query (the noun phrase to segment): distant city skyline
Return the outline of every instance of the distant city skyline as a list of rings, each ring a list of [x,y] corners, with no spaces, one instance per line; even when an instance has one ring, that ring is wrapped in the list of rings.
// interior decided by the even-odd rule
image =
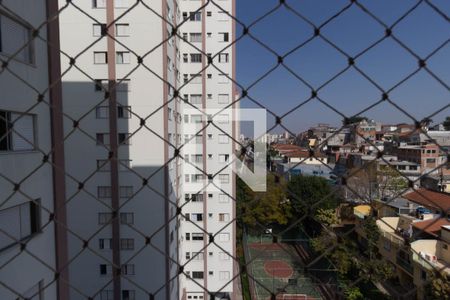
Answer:
[[[446,20],[424,2],[392,29],[393,34],[421,58],[425,58],[436,49],[442,46],[427,62],[427,67],[440,79],[441,84],[423,69],[389,94],[391,100],[409,114],[419,120],[431,115],[440,109],[445,108],[431,118],[434,124],[441,123],[450,113],[449,83],[450,79],[450,61],[444,59],[450,55],[450,48]],[[237,42],[237,82],[248,91],[249,96],[279,116],[284,114],[309,98],[312,90],[302,83],[280,65],[269,75],[253,86],[254,82],[277,65],[277,56],[246,35]],[[355,64],[384,90],[388,90],[417,69],[419,61],[391,38],[387,38],[355,60]],[[370,45],[383,38],[386,29],[354,5],[321,29],[321,33],[349,55],[353,57]],[[318,37],[285,58],[284,63],[316,89],[347,66],[347,57]],[[348,117],[356,114],[381,99],[382,92],[355,70],[351,68],[318,92],[319,98]],[[278,54],[284,55],[312,36],[313,28],[285,7],[281,7],[249,30],[251,34]],[[343,117],[315,99],[283,118],[283,124],[293,132],[300,132],[318,123],[327,123],[333,126],[340,126]],[[350,1],[286,1],[287,5],[293,8],[318,26],[347,5]],[[418,1],[383,1],[358,1],[389,27]],[[247,26],[278,5],[279,1],[264,1],[249,0],[237,2],[237,19]],[[386,101],[360,114],[383,123],[413,123],[412,119]],[[450,14],[450,2],[436,1],[446,14]],[[241,100],[241,107],[258,107],[246,97]],[[268,129],[275,125],[275,118],[268,113]],[[241,129],[245,135],[251,131],[246,123]],[[242,25],[237,25],[238,39],[243,30]],[[280,133],[285,131],[279,126],[274,132]]]

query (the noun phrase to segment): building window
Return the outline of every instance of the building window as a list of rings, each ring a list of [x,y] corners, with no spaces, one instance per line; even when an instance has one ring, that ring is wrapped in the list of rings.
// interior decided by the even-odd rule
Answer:
[[[95,8],[106,8],[106,4],[107,0],[92,0],[92,7]]]
[[[110,265],[104,264],[100,264],[100,275],[110,275],[112,272],[112,266]]]
[[[202,95],[200,94],[191,94],[190,97],[190,103],[193,104],[201,104],[202,102]]]
[[[131,143],[130,133],[118,133],[118,141],[119,145],[130,145]]]
[[[2,237],[0,241],[0,250],[16,243],[16,242],[29,237],[39,232],[41,227],[41,213],[38,199],[36,202],[28,202],[15,206],[1,210],[0,211],[0,228],[8,234],[2,233]]]
[[[219,56],[219,63],[227,63],[229,60],[229,54],[227,53],[220,53]]]
[[[230,218],[230,215],[227,213],[219,213],[219,222],[229,222]]]
[[[218,74],[219,78],[218,83],[220,83],[224,84],[229,83],[229,81],[228,74]]]
[[[22,114],[5,111],[0,111],[0,151],[27,151],[35,149],[35,116],[28,114]],[[8,128],[11,126],[12,124],[12,128]]]
[[[116,24],[116,36],[129,36],[129,24]]]
[[[135,265],[133,264],[124,264],[126,265],[122,265],[121,269],[121,273],[124,275],[135,275]]]
[[[133,187],[131,186],[120,186],[119,189],[119,197],[127,199],[133,196]]]
[[[109,116],[109,107],[105,106],[97,106],[96,109],[96,118],[99,119],[107,119]]]
[[[222,242],[225,242],[230,240],[230,234],[228,233],[219,233],[218,236],[218,240]]]
[[[229,33],[227,32],[223,32],[219,33],[219,41],[222,42],[228,42],[229,40]]]
[[[111,290],[102,290],[100,293],[100,300],[113,300],[114,298],[113,291]],[[98,1],[100,0],[96,0]]]
[[[189,20],[192,21],[201,21],[201,12],[199,11],[195,12],[190,12],[189,15]]]
[[[128,238],[123,238],[121,239],[120,240],[120,244],[121,250],[134,250],[134,239]]]
[[[190,241],[190,233],[186,233],[185,235],[185,239],[188,241]]]
[[[204,277],[204,272],[198,271],[193,271],[192,274],[192,278],[195,279],[203,279]]]
[[[201,74],[190,74],[191,78],[191,79],[190,83],[195,84],[201,84],[202,82],[202,78]]]
[[[101,225],[110,223],[110,222],[112,218],[112,213],[98,213],[98,223]]]
[[[102,23],[103,24],[93,24],[93,35],[94,37],[98,37],[103,35],[106,34],[107,30],[106,24]]]
[[[202,241],[204,238],[203,233],[192,233],[192,240],[195,241]]]
[[[96,135],[96,139],[97,145],[108,145],[110,144],[109,139],[109,133],[97,133]]]
[[[191,115],[191,123],[197,124],[202,122],[202,115]]]
[[[122,300],[135,300],[135,291],[133,290],[122,290]]]
[[[202,54],[190,54],[191,63],[201,63],[202,61]]]
[[[202,34],[200,33],[190,33],[189,36],[190,37],[189,41],[192,43],[201,43],[202,41]]]
[[[230,272],[226,271],[220,271],[219,274],[219,279],[222,280],[229,280],[230,278]]]
[[[218,136],[219,142],[218,140],[219,144],[227,144],[229,143],[229,139],[227,135],[225,134],[219,134]]]
[[[122,212],[124,213],[120,213],[120,220],[121,224],[134,224],[134,213],[128,213]]]
[[[108,250],[112,249],[112,239],[106,238],[108,239],[99,239],[99,249],[104,250]]]
[[[129,64],[130,62],[130,52],[128,51],[119,51],[117,52],[116,53],[116,64]]]
[[[385,239],[383,243],[383,246],[385,250],[389,252],[391,248],[391,243],[390,241]]]
[[[94,64],[106,64],[108,62],[107,57],[107,52],[103,51],[101,52],[94,52]]]
[[[193,260],[203,260],[204,258],[204,252],[193,252],[192,255]]]
[[[191,216],[190,220],[191,218],[191,220],[199,222],[199,221],[203,221],[203,214],[201,213],[192,213]]]
[[[225,194],[219,194],[219,203],[229,203],[229,196]]]
[[[227,163],[229,160],[229,154],[219,154],[219,162],[222,163]]]
[[[100,199],[111,198],[111,187],[109,186],[98,186],[97,189],[97,197]]]
[[[421,279],[424,281],[428,280],[427,279],[427,275],[426,271],[422,270],[421,271]]]
[[[131,117],[131,107],[129,106],[123,106],[119,105],[117,108],[117,114],[119,119],[130,119]]]
[[[218,103],[221,104],[228,104],[229,102],[229,94],[219,94],[218,97]]]
[[[195,202],[203,202],[203,194],[199,194],[201,193],[197,194],[192,194],[192,200],[190,201]]]
[[[30,64],[34,62],[33,47],[33,42],[31,36],[31,28],[23,22],[15,18],[11,18],[5,15],[0,11],[0,53],[9,56],[14,54],[14,59]],[[15,54],[19,49],[23,49],[16,54]]]

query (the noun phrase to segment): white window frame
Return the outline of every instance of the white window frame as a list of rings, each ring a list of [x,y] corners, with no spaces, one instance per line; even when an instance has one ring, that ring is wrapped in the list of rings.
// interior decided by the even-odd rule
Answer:
[[[97,9],[102,9],[106,8],[106,6],[107,0],[92,0],[92,8]]]
[[[229,94],[219,94],[218,97],[218,103],[221,104],[227,104],[231,101],[230,100]]]
[[[93,54],[93,58],[94,64],[106,64],[108,63],[107,52],[105,51],[94,51]]]
[[[125,37],[130,36],[130,25],[127,23],[119,23],[115,24],[115,32],[117,37]]]
[[[130,64],[130,59],[131,55],[129,51],[116,51],[116,64]]]
[[[229,137],[225,134],[219,134],[218,137],[218,143],[221,144],[229,144]]]

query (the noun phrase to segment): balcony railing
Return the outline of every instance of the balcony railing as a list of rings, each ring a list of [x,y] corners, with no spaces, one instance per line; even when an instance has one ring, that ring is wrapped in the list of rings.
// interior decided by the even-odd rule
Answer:
[[[399,264],[399,266],[410,274],[412,275],[413,273],[413,267],[411,263],[407,260],[398,255],[397,254],[396,261],[398,266]]]

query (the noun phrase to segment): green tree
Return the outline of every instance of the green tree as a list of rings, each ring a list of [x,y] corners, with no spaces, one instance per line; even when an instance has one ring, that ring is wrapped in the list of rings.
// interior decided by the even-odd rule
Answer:
[[[329,226],[334,224],[338,224],[339,222],[335,209],[325,209],[319,208],[316,213],[316,218],[318,221],[326,226]]]
[[[362,224],[363,233],[367,241],[367,248],[365,252],[369,259],[359,260],[359,264],[358,268],[360,271],[360,275],[364,280],[369,281],[373,281],[377,282],[384,281],[387,279],[392,278],[395,274],[393,266],[390,263],[379,257],[378,243],[381,234],[377,225],[375,217],[369,217],[364,220],[363,226]]]
[[[262,193],[255,193],[239,179],[237,196],[238,204],[240,209],[242,221],[246,226],[257,228],[257,224],[267,226],[274,224],[286,225],[292,216],[292,211],[290,203],[287,199],[285,191],[286,183],[281,179],[277,182],[275,182],[275,176],[269,174],[267,177],[267,191]]]
[[[364,234],[365,237],[367,241],[367,249],[366,254],[368,255],[369,259],[371,259],[375,258],[378,253],[378,242],[380,237],[380,233],[374,217],[369,217],[368,218],[364,220],[362,227]]]
[[[358,287],[350,287],[345,290],[345,299],[348,300],[360,300],[364,299],[364,295],[363,295]]]
[[[449,300],[450,298],[450,277],[446,275],[432,275],[432,277],[431,281],[428,285],[426,291],[427,296],[426,299],[435,300]]]
[[[450,116],[447,116],[445,120],[444,120],[442,124],[443,124],[445,130],[450,130]]]
[[[357,246],[352,240],[348,239],[343,239],[337,242],[337,237],[333,232],[322,231],[322,233],[317,237],[310,240],[311,247],[318,253],[326,253],[327,258],[329,258],[333,263],[337,270],[340,275],[346,277],[352,268],[354,268],[357,264],[356,258],[357,256]]]
[[[288,196],[292,204],[292,208],[297,216],[301,216],[308,212],[309,207],[313,207],[313,212],[315,216],[317,209],[336,209],[338,202],[335,193],[326,179],[321,177],[313,176],[305,176],[301,175],[299,176],[293,176],[287,186]]]

